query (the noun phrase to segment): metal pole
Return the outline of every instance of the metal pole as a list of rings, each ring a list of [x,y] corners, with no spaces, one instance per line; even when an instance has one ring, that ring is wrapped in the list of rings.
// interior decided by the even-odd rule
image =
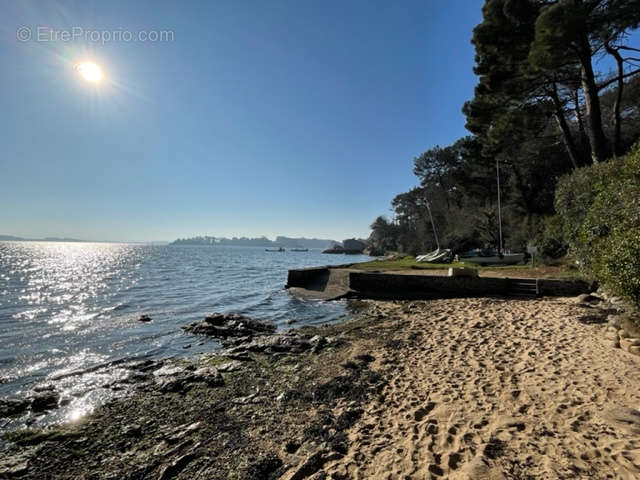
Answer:
[[[440,246],[436,229],[432,216],[432,215],[429,202],[427,200],[426,204],[428,211],[435,239],[437,247],[437,250],[440,250]]]
[[[502,231],[501,208],[501,202],[500,181],[499,162],[497,158],[496,159],[497,185],[498,192],[498,208],[499,230],[499,242],[498,253],[501,254],[503,245]]]

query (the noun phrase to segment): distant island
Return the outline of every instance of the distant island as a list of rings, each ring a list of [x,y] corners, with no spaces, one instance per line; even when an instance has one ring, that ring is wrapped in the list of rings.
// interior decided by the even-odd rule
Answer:
[[[207,236],[199,236],[191,238],[177,239],[169,245],[208,245],[231,246],[247,246],[270,247],[297,248],[318,248],[323,249],[328,248],[339,242],[324,239],[293,238],[282,236],[277,236],[275,240],[271,240],[264,236],[254,238],[242,237],[235,237],[231,238]]]

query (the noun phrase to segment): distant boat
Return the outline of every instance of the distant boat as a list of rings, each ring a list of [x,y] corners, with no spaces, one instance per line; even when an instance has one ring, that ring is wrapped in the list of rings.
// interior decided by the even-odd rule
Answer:
[[[277,249],[265,249],[266,252],[284,252],[285,250],[285,249],[281,247]]]
[[[290,251],[295,252],[307,252],[310,250],[307,248],[291,248]]]

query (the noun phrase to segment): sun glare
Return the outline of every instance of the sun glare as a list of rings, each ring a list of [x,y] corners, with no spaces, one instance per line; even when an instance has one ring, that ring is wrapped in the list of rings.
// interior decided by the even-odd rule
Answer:
[[[103,76],[103,72],[99,65],[92,62],[82,62],[75,67],[80,76],[86,81],[92,83],[98,83],[102,80]]]

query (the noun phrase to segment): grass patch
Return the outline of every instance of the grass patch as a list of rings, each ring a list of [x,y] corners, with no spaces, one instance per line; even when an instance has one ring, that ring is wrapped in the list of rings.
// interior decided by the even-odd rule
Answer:
[[[481,266],[477,264],[469,262],[455,262],[444,264],[419,263],[412,257],[405,257],[405,258],[394,260],[377,260],[354,264],[349,267],[358,270],[371,272],[378,271],[384,272],[408,270],[448,270],[448,268],[468,268],[478,270],[480,273],[502,275],[507,275],[511,273],[533,278],[544,278],[565,280],[584,279],[578,270],[567,265],[558,265],[554,266],[542,265],[538,265],[534,267],[530,264],[508,265],[499,265]]]
[[[414,257],[405,257],[405,258],[394,260],[377,260],[366,262],[353,264],[350,268],[367,271],[380,270],[385,270],[389,271],[394,270],[421,269],[429,270],[440,269],[447,269],[451,267],[459,267],[478,268],[478,266],[473,264],[462,262],[457,262],[445,264],[421,263],[417,262]]]

